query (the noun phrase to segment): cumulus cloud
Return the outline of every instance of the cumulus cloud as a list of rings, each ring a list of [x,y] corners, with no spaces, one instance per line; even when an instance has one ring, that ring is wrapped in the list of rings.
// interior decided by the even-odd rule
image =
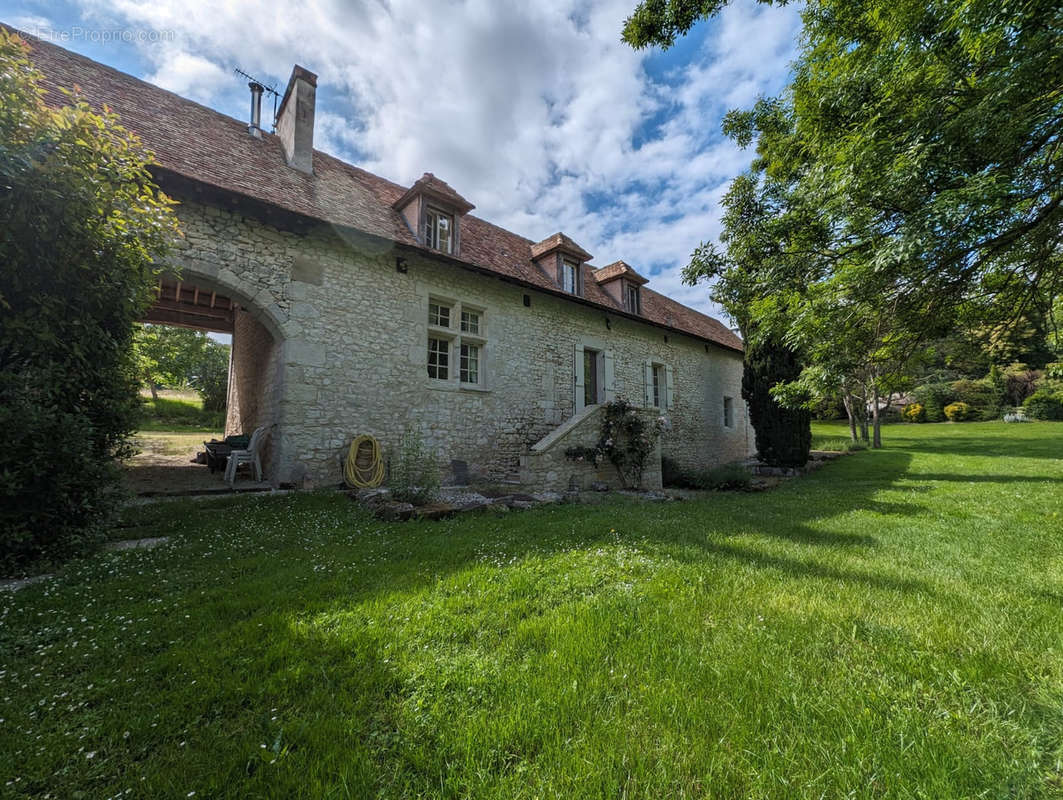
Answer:
[[[666,72],[655,69],[652,54],[635,52],[619,41],[620,27],[636,0],[538,0],[532,4],[488,0],[306,0],[298,9],[248,0],[157,0],[78,0],[83,14],[176,34],[171,42],[143,47],[147,79],[242,118],[247,92],[231,73],[234,65],[284,86],[293,62],[319,73],[317,146],[404,185],[432,170],[476,204],[479,215],[536,240],[562,229],[594,254],[599,265],[622,257],[651,278],[650,285],[711,313],[705,290],[680,286],[678,274],[696,245],[719,232],[718,201],[730,179],[747,165],[749,158],[719,136],[720,119],[729,107],[747,106],[760,94],[777,92],[785,83],[800,21],[794,7],[774,8],[737,0],[698,35],[703,39],[687,64]]]

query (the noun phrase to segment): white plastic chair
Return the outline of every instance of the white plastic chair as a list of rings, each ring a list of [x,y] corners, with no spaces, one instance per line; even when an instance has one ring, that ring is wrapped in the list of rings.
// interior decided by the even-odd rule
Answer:
[[[229,455],[225,473],[225,480],[233,486],[235,482],[237,468],[242,464],[247,464],[253,467],[256,481],[262,481],[262,470],[260,456],[261,443],[267,429],[264,425],[254,430],[246,450],[232,450]]]

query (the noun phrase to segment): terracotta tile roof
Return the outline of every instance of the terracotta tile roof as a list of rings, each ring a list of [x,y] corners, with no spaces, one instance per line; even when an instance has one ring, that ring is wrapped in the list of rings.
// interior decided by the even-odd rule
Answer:
[[[595,280],[600,284],[622,277],[626,277],[630,281],[637,284],[642,285],[649,281],[642,276],[624,261],[618,261],[598,269],[594,273]]]
[[[313,176],[287,166],[278,137],[264,131],[261,139],[247,135],[247,124],[65,49],[20,33],[31,46],[31,58],[43,75],[47,102],[65,102],[57,88],[78,86],[89,104],[98,109],[105,104],[120,115],[123,125],[140,136],[163,169],[208,187],[213,187],[316,220],[360,231],[410,247],[424,249],[394,206],[410,190],[315,149],[313,156]],[[540,290],[563,295],[554,277],[543,271],[533,259],[552,249],[563,248],[580,257],[586,252],[561,232],[537,243],[471,215],[462,217],[461,262]],[[642,292],[642,319],[739,351],[743,342],[718,321],[645,288]],[[585,301],[619,315],[627,315],[621,306],[599,287],[593,267],[584,264]],[[469,205],[446,183],[428,173],[421,180],[432,190]]]
[[[581,261],[590,261],[593,257],[565,234],[558,232],[533,245],[531,249],[532,258],[538,259],[554,251],[560,251],[576,257]]]
[[[460,195],[448,184],[429,172],[425,172],[403,195],[394,205],[395,210],[400,210],[417,194],[422,193],[430,198],[434,198],[453,207],[462,214],[464,214],[476,207]]]

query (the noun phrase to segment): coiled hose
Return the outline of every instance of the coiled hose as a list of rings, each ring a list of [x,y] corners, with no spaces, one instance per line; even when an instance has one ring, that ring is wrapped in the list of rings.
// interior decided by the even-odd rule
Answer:
[[[379,486],[383,481],[385,469],[379,442],[373,437],[368,435],[360,435],[353,440],[350,446],[344,469],[344,479],[347,486],[354,488],[370,488]]]

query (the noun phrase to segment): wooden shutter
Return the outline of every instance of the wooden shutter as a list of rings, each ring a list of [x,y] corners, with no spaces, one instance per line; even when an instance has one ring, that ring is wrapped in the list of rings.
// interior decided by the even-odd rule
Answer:
[[[577,261],[575,264],[575,276],[574,283],[575,293],[579,296],[584,296],[584,290],[583,267],[582,263]]]
[[[654,406],[653,389],[653,362],[648,359],[645,363],[644,373],[645,385],[645,406],[649,408]]]
[[[605,402],[610,402],[616,399],[615,374],[615,361],[613,351],[609,350],[605,350],[603,356],[603,370],[604,398]]]
[[[573,375],[574,393],[574,412],[579,413],[585,408],[584,397],[585,386],[584,363],[584,347],[577,343],[574,347],[574,371]]]
[[[672,408],[674,401],[674,380],[672,366],[665,366],[665,395],[663,405],[664,408],[668,409]]]

